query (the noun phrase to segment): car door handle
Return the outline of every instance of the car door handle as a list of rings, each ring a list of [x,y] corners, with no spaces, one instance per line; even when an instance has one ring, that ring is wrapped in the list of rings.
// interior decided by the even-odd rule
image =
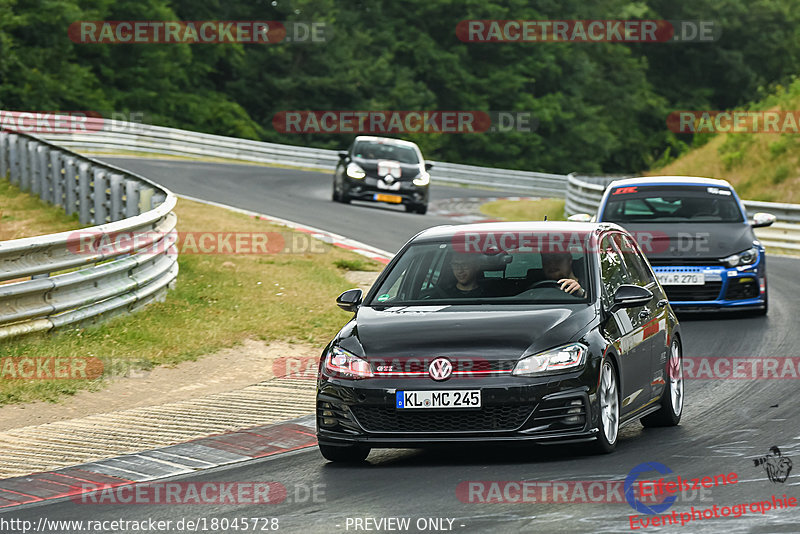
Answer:
[[[650,310],[646,309],[644,309],[639,312],[639,318],[641,319],[645,319],[649,317],[650,315]]]
[[[667,306],[669,302],[668,299],[662,299],[657,302],[657,306],[660,308],[666,307]]]

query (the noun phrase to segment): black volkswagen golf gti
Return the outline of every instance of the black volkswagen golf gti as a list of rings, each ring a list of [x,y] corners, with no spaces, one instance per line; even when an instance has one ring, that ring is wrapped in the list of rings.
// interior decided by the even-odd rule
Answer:
[[[529,440],[546,443],[584,441],[597,452],[611,452],[615,447],[620,426],[640,419],[645,426],[677,426],[683,408],[682,347],[679,325],[660,284],[632,236],[616,224],[535,222],[478,224],[429,228],[411,239],[388,265],[364,299],[360,289],[349,290],[336,299],[339,307],[356,313],[321,354],[317,394],[317,435],[322,456],[331,461],[362,461],[373,447],[421,447],[441,443]]]

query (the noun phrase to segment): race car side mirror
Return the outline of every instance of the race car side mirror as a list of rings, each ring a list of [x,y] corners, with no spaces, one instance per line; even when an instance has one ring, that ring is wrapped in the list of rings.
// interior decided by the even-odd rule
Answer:
[[[776,216],[769,213],[759,212],[754,214],[750,226],[754,228],[766,227],[772,225],[776,220]]]
[[[355,312],[362,302],[362,289],[351,289],[342,293],[336,300],[337,305],[344,311]]]

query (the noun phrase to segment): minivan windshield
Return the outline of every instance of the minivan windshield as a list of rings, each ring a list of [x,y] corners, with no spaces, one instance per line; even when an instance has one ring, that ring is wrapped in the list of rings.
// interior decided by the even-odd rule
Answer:
[[[730,188],[687,185],[659,185],[655,186],[621,186],[614,189],[609,196],[601,220],[605,222],[626,223],[648,222],[671,223],[740,223],[744,220],[737,201]]]
[[[401,163],[414,164],[419,163],[419,159],[416,151],[413,147],[387,143],[383,143],[372,141],[357,141],[353,150],[353,156],[356,157],[371,160],[393,160]]]
[[[537,303],[573,303],[588,302],[590,293],[586,254],[579,251],[549,252],[529,251],[523,247],[510,248],[488,254],[480,252],[465,252],[463,248],[448,241],[414,243],[400,257],[366,306],[390,306],[411,305],[501,303],[506,304]],[[561,289],[561,285],[570,285],[579,289],[569,293]],[[570,284],[568,279],[575,280],[578,284]]]

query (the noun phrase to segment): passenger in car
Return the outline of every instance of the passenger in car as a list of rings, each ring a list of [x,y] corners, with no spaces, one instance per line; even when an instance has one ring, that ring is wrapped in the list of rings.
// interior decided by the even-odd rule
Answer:
[[[581,286],[579,281],[572,268],[572,257],[570,253],[544,253],[542,256],[542,270],[546,280],[556,281],[560,285],[560,289],[570,294],[581,297],[585,296],[585,291]]]

